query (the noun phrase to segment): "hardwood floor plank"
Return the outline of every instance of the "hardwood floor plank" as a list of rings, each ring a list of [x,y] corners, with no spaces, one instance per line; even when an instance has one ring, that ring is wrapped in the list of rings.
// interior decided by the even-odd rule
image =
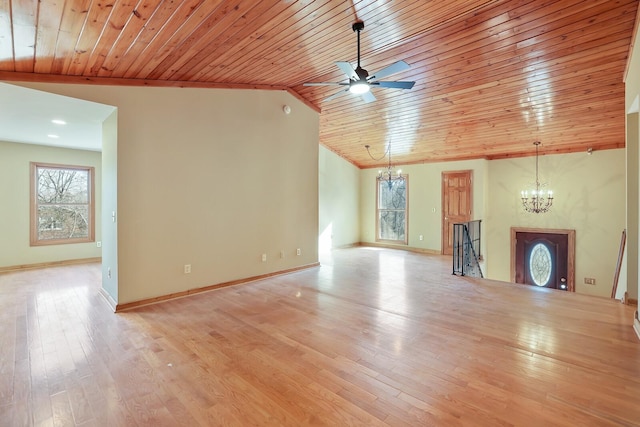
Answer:
[[[78,265],[0,274],[0,317],[4,326],[0,338],[0,419],[13,425],[140,426],[272,425],[277,426],[329,425],[399,426],[604,425],[640,426],[640,344],[632,329],[632,308],[605,299],[451,275],[449,258],[374,248],[335,250],[319,267],[113,314],[99,294],[100,265]]]
[[[55,426],[64,426],[75,425],[68,395],[66,391],[63,391],[51,396],[51,400],[53,416],[53,422]]]
[[[80,380],[74,372],[67,375],[65,379],[65,388],[68,394],[75,424],[82,424],[88,422],[94,418],[91,408],[84,389]]]

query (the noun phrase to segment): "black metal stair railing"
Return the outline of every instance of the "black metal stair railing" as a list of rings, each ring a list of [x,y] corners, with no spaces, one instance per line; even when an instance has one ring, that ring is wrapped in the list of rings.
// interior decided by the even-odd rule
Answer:
[[[481,220],[475,220],[464,223],[458,223],[454,224],[453,233],[453,274],[457,274],[478,277],[484,277],[479,262],[481,258]]]

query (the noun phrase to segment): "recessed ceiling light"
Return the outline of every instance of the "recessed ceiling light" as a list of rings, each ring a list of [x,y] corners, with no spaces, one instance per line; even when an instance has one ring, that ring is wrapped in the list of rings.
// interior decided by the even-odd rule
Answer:
[[[58,119],[55,119],[51,120],[52,123],[60,125],[65,125],[67,124],[66,121]]]
[[[56,139],[60,137],[57,135],[51,134],[46,135],[50,138]]]

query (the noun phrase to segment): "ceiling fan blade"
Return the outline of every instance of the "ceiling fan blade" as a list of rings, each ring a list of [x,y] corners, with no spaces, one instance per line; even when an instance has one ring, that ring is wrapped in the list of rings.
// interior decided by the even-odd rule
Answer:
[[[337,61],[336,64],[347,77],[351,80],[359,80],[359,78],[355,71],[353,67],[349,62],[341,61]]]
[[[377,81],[379,82],[375,82],[369,83],[372,85],[389,88],[410,89],[414,86],[415,82],[411,81]]]
[[[348,83],[338,82],[306,82],[308,83],[303,83],[303,86],[325,86],[348,85]]]
[[[323,100],[323,102],[331,101],[332,100],[344,94],[349,92],[349,88],[345,88],[347,89],[342,90],[331,95]]]
[[[375,101],[376,99],[376,98],[370,91],[362,94],[361,95],[361,96],[365,103],[369,103]]]
[[[367,81],[371,82],[382,79],[393,74],[410,69],[410,65],[403,61],[398,61],[380,70],[369,77]]]

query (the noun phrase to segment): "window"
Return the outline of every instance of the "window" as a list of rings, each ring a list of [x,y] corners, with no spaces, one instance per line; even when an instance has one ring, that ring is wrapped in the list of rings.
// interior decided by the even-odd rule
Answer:
[[[544,287],[550,282],[553,262],[552,256],[547,246],[542,243],[537,243],[531,251],[529,261],[529,270],[533,281],[537,286]]]
[[[32,246],[57,244],[90,242],[94,241],[94,167],[86,167],[31,163],[31,219],[30,242]]]
[[[390,242],[407,244],[407,191],[408,179],[405,175],[404,179],[394,178],[390,180],[381,180],[377,181],[377,240]]]

